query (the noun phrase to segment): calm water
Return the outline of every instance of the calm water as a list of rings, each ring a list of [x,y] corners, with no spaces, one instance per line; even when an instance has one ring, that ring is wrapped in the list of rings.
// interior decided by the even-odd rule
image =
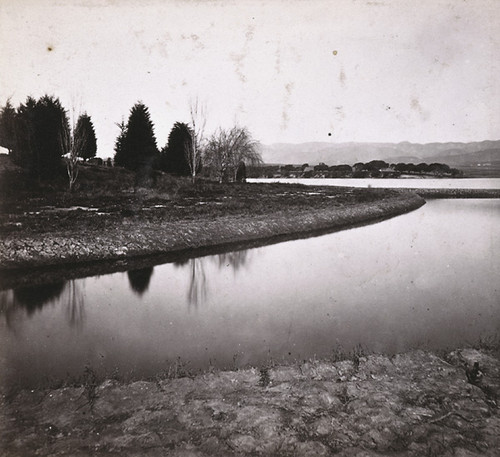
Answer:
[[[0,374],[3,387],[30,386],[82,372],[86,363],[109,374],[115,367],[122,373],[143,376],[158,373],[179,357],[193,369],[206,368],[211,365],[226,367],[263,363],[270,357],[278,360],[328,356],[340,344],[346,351],[358,344],[374,351],[400,351],[416,347],[442,348],[474,341],[500,332],[500,231],[500,200],[434,200],[414,212],[379,223],[309,239],[287,242],[265,247],[187,260],[181,264],[166,264],[143,270],[88,278],[31,289],[27,288],[0,292]]]
[[[318,185],[341,186],[356,187],[395,188],[407,188],[450,189],[500,189],[500,178],[490,178],[436,179],[428,178],[424,179],[414,178],[385,179],[363,178],[327,178],[323,179],[313,178],[309,179],[295,178],[271,178],[267,179],[248,179],[249,182],[271,182],[298,183],[308,185]]]

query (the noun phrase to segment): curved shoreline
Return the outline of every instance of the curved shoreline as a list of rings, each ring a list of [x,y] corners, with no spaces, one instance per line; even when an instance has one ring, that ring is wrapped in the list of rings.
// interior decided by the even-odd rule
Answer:
[[[115,226],[112,233],[56,233],[49,237],[33,236],[9,236],[4,239],[0,252],[0,288],[14,287],[28,280],[33,283],[33,274],[41,275],[44,282],[53,278],[71,279],[94,273],[102,274],[142,267],[218,251],[240,249],[332,232],[393,217],[416,209],[425,204],[425,199],[413,193],[403,192],[374,202],[307,210],[295,215],[283,210],[269,215],[260,215],[249,218],[245,216],[226,216],[207,221],[182,221],[154,224],[142,221],[137,221],[128,225]]]

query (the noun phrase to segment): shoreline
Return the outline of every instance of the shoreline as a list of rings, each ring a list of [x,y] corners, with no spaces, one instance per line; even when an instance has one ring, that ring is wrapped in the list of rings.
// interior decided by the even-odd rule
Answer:
[[[8,457],[29,455],[50,456],[200,456],[275,456],[330,455],[368,457],[395,455],[400,457],[439,456],[496,456],[500,445],[500,353],[498,345],[479,342],[479,348],[436,351],[411,350],[397,355],[365,354],[360,347],[347,354],[333,349],[329,359],[300,360],[278,364],[270,360],[259,366],[235,370],[210,370],[192,375],[179,360],[151,379],[141,380],[100,377],[89,367],[76,379],[59,380],[49,388],[18,389],[0,394],[0,453]],[[388,195],[372,189],[370,201],[314,207],[284,208],[253,216],[236,213],[198,219],[193,217],[172,221],[135,217],[111,222],[108,230],[83,228],[79,231],[61,230],[57,221],[45,235],[27,230],[9,235],[0,250],[0,289],[32,284],[128,270],[226,250],[243,249],[366,225],[415,210],[426,203],[415,191],[394,192]],[[470,379],[470,370],[477,361],[481,372],[477,379]]]
[[[281,211],[252,217],[233,215],[219,217],[215,219],[198,221],[194,220],[156,223],[138,220],[125,225],[117,224],[105,233],[98,233],[86,231],[67,233],[61,232],[42,237],[38,234],[17,236],[15,234],[6,236],[0,249],[0,289],[14,287],[28,281],[32,284],[34,274],[39,275],[41,280],[70,279],[87,275],[94,270],[101,274],[149,266],[175,260],[181,257],[191,257],[202,254],[237,248],[241,249],[293,239],[308,237],[371,223],[403,214],[421,207],[426,201],[414,193],[402,192],[376,201],[317,209],[313,208],[296,213]]]
[[[0,434],[4,457],[25,455],[58,456],[164,456],[258,455],[271,456],[310,455],[371,456],[392,455],[415,457],[423,455],[496,456],[500,445],[500,416],[497,402],[500,391],[500,362],[498,349],[463,349],[440,353],[418,350],[392,356],[363,354],[356,352],[327,360],[307,360],[285,365],[269,364],[265,366],[229,371],[206,372],[193,376],[179,369],[169,370],[152,380],[133,381],[99,380],[91,369],[86,370],[79,381],[59,388],[24,390],[0,398]],[[477,362],[482,371],[479,379],[469,379],[465,369]]]
[[[437,199],[442,198],[451,199],[456,198],[460,199],[462,198],[466,199],[471,198],[471,199],[478,198],[484,199],[493,198],[500,198],[500,189],[445,189],[433,188],[425,189],[412,188],[406,190],[417,194],[424,198],[428,198]]]

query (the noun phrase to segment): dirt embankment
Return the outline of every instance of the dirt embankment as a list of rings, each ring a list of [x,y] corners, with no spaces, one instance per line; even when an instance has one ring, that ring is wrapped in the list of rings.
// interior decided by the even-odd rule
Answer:
[[[25,230],[19,233],[13,231],[5,235],[0,250],[0,271],[2,277],[7,277],[10,270],[59,265],[72,265],[95,261],[116,261],[210,247],[227,247],[232,245],[259,241],[264,243],[312,235],[321,232],[332,231],[395,216],[420,207],[426,202],[415,194],[393,192],[379,198],[373,197],[372,201],[316,207],[313,203],[309,208],[303,207],[299,209],[286,207],[263,214],[231,214],[214,217],[208,213],[198,218],[187,218],[170,221],[167,217],[154,220],[122,217],[112,221],[102,228],[94,228],[89,224],[80,227],[75,223],[70,229],[58,229],[57,226],[47,233]]]
[[[349,360],[337,362],[308,361],[292,365],[203,374],[192,378],[161,379],[124,384],[114,381],[97,382],[91,373],[87,373],[80,386],[44,391],[23,391],[10,398],[3,398],[0,415],[0,434],[4,457],[35,455],[42,456],[206,456],[210,455],[319,456],[333,455],[346,456],[497,456],[500,448],[500,416],[497,401],[500,390],[500,359],[491,352],[468,349],[447,354],[441,358],[434,354],[420,351],[394,356],[354,356]],[[468,381],[464,365],[471,367],[477,361],[480,371]]]

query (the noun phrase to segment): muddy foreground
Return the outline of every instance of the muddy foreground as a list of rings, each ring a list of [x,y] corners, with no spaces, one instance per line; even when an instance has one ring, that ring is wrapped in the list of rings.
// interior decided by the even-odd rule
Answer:
[[[3,456],[115,456],[302,455],[376,456],[385,455],[410,456],[498,456],[500,452],[500,416],[496,399],[500,390],[500,361],[497,353],[468,349],[450,353],[441,357],[431,353],[418,351],[391,357],[350,355],[351,360],[332,362],[309,361],[293,365],[210,373],[180,378],[159,377],[154,380],[125,384],[110,380],[99,383],[89,371],[82,385],[44,391],[24,391],[2,399],[0,427]],[[473,383],[468,382],[464,366],[479,362],[481,372]]]

